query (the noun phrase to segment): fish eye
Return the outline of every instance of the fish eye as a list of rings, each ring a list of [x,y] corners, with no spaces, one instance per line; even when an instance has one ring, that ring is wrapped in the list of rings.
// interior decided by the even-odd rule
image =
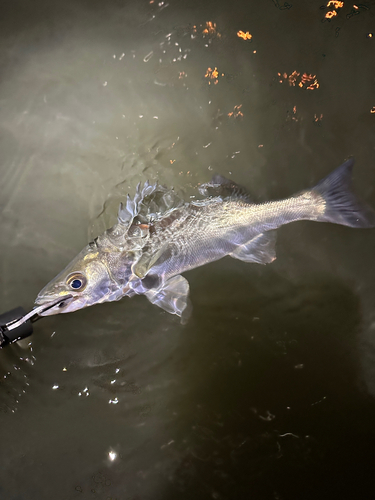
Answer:
[[[66,281],[69,287],[74,290],[78,291],[84,289],[86,285],[87,281],[85,276],[83,274],[79,273],[74,273],[69,276],[68,277]]]

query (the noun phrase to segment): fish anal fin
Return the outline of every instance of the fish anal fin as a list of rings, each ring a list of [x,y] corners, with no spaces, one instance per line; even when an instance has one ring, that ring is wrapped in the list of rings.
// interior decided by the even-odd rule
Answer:
[[[268,231],[258,235],[249,241],[242,245],[237,247],[233,252],[229,254],[232,257],[246,262],[250,262],[262,264],[272,263],[276,258],[275,244],[276,242],[276,231]]]
[[[145,294],[146,296],[151,303],[156,305],[171,314],[175,314],[181,317],[182,322],[186,321],[190,313],[190,302],[188,298],[189,292],[189,283],[183,276],[177,275],[164,282],[160,288],[148,290]]]

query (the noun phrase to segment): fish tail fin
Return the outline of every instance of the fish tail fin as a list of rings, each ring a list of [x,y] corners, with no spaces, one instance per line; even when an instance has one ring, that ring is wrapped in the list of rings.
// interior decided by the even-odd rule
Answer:
[[[360,201],[356,197],[351,190],[352,182],[352,172],[354,164],[354,159],[349,159],[330,174],[319,182],[312,191],[322,197],[326,204],[324,213],[318,217],[319,221],[329,222],[357,228],[368,228],[375,227],[375,213],[373,209]]]

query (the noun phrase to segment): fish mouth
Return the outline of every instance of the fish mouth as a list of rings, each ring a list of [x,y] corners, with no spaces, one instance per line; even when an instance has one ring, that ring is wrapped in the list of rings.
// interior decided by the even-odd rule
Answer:
[[[73,302],[74,298],[71,294],[66,294],[59,297],[52,298],[51,296],[38,296],[35,301],[35,303],[38,307],[34,308],[35,311],[38,310],[37,314],[40,316],[44,316],[56,314],[63,312],[65,308]]]

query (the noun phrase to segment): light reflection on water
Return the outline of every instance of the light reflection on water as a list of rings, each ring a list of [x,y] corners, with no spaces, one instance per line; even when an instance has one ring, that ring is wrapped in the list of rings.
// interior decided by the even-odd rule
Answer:
[[[360,483],[364,498],[372,489],[374,430],[373,281],[374,232],[358,231],[333,225],[298,223],[279,230],[276,261],[269,267],[250,265],[227,259],[188,273],[194,312],[187,326],[151,305],[143,296],[39,321],[31,341],[0,351],[0,499],[97,498],[109,499],[244,498],[353,498],[352,489]],[[271,2],[181,4],[162,2],[88,4],[83,1],[53,5],[39,1],[30,9],[24,4],[9,8],[0,21],[3,43],[0,53],[2,66],[0,131],[1,153],[1,304],[4,311],[19,305],[30,307],[36,294],[88,241],[113,223],[119,198],[147,179],[173,185],[188,198],[196,194],[196,186],[217,171],[248,187],[256,201],[286,196],[313,184],[352,153],[357,159],[355,179],[358,190],[375,206],[372,95],[369,59],[373,46],[371,9],[342,7],[329,23],[320,5]]]

